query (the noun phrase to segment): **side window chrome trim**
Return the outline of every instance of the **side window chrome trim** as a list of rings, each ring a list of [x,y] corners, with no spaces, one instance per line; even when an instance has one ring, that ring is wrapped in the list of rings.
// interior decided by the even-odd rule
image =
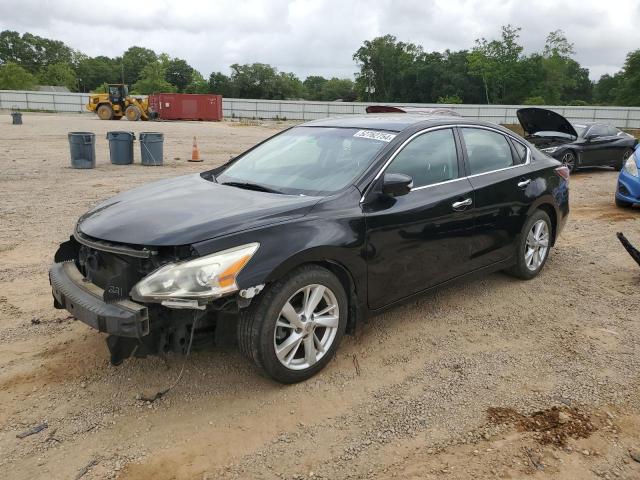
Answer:
[[[502,171],[529,165],[531,161],[531,149],[523,142],[514,135],[504,132],[496,128],[482,125],[466,124],[454,124],[450,125],[443,125],[426,128],[415,133],[407,139],[395,150],[391,156],[380,169],[370,184],[364,192],[360,200],[360,203],[364,202],[365,198],[372,186],[380,177],[395,158],[405,147],[405,146],[415,138],[423,134],[433,131],[445,129],[464,128],[474,128],[488,130],[500,134],[513,140],[521,144],[526,150],[526,159],[524,163],[482,173],[465,176],[461,176],[457,178],[433,184],[412,188],[411,192],[471,178]]]

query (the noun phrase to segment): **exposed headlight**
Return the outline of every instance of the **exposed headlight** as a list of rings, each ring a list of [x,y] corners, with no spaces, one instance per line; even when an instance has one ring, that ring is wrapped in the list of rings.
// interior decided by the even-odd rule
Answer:
[[[629,157],[626,162],[624,166],[624,171],[629,174],[633,176],[638,177],[639,176],[637,163],[636,162],[635,154]]]
[[[561,147],[555,146],[557,147],[553,147],[545,148],[541,149],[542,152],[549,154],[553,153],[559,149]]]
[[[131,291],[131,295],[135,300],[142,301],[164,300],[178,298],[206,300],[216,298],[239,290],[236,281],[237,276],[258,249],[260,243],[251,243],[188,261],[168,264],[151,273],[136,284]]]

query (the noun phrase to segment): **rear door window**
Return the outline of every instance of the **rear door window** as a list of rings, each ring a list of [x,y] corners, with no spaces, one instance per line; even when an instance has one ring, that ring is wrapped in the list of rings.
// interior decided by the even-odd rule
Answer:
[[[475,128],[465,128],[460,129],[465,143],[469,166],[471,175],[479,174],[510,167],[514,165],[514,161],[511,148],[508,141],[504,135],[490,130]]]
[[[516,163],[522,164],[526,162],[527,154],[527,148],[519,142],[512,140],[512,143],[516,152]]]

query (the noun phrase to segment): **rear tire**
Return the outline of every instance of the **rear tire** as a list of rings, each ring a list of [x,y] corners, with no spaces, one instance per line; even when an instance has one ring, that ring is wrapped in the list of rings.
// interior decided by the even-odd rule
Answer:
[[[327,365],[337,350],[346,328],[348,304],[346,293],[340,281],[327,269],[310,265],[295,270],[283,278],[266,287],[264,291],[254,299],[249,307],[241,311],[237,332],[240,351],[275,380],[284,383],[296,383],[312,377]]]
[[[113,110],[111,106],[106,104],[105,104],[98,106],[97,113],[98,117],[102,120],[111,120],[113,117]]]
[[[517,263],[508,271],[513,275],[524,280],[529,280],[537,276],[544,266],[548,257],[551,245],[552,226],[551,221],[547,213],[542,210],[536,210],[525,223],[521,233],[517,248]]]
[[[139,120],[141,116],[141,112],[139,108],[138,107],[133,105],[129,105],[126,109],[125,111],[125,115],[128,121],[137,121]]]

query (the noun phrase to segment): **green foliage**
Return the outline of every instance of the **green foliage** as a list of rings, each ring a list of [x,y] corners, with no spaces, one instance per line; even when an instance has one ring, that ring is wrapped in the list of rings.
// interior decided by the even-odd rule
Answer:
[[[184,92],[191,83],[194,74],[194,70],[184,59],[175,58],[168,61],[166,65],[165,80],[176,87],[179,92]]]
[[[73,50],[60,41],[47,39],[28,33],[26,33],[21,36],[18,32],[6,30],[0,33],[0,64],[10,63],[14,63],[18,64],[31,73],[36,74],[49,65],[62,63],[63,64],[71,64],[73,59]]]
[[[165,80],[166,74],[166,65],[161,61],[157,60],[146,65],[140,73],[140,78],[131,88],[131,93],[145,95],[159,92],[163,92],[167,93],[176,92],[176,87]]]
[[[114,59],[104,56],[91,57],[83,56],[82,58],[78,58],[75,63],[76,74],[78,78],[79,88],[82,91],[92,91],[104,83],[121,83],[121,68],[122,60],[119,58]]]
[[[204,78],[201,73],[194,69],[192,71],[191,80],[184,90],[185,93],[191,93],[204,94],[208,93],[209,89],[208,82]]]
[[[155,63],[158,59],[158,55],[152,50],[143,47],[133,46],[125,51],[122,57],[122,66],[124,73],[124,83],[130,84],[134,84],[143,77],[142,73],[147,65]]]
[[[35,77],[21,66],[11,62],[0,65],[0,90],[33,90],[36,83]]]
[[[541,96],[532,96],[534,97],[529,97],[525,98],[522,102],[523,105],[538,105],[538,106],[547,104],[546,103],[545,98]]]
[[[445,95],[447,96],[440,97],[438,98],[437,103],[448,104],[462,104],[463,102],[461,98],[457,95]]]
[[[621,73],[621,81],[616,96],[616,100],[620,105],[635,106],[640,106],[640,49],[629,53],[627,56],[625,64]]]
[[[134,46],[126,50],[121,57],[110,58],[105,56],[90,57],[67,46],[63,42],[8,30],[0,32],[0,88],[29,89],[40,83],[67,86],[70,90],[99,91],[105,83],[127,82],[133,92],[141,94],[156,92],[216,93],[228,97],[276,99],[306,99],[322,101],[352,101],[356,99],[385,102],[428,103],[471,103],[575,105],[591,104],[640,106],[640,49],[629,53],[623,69],[614,75],[604,75],[595,83],[589,79],[589,71],[574,60],[575,49],[562,30],[549,32],[543,50],[525,55],[519,41],[520,29],[510,25],[502,26],[498,39],[477,39],[472,50],[425,52],[420,45],[404,42],[391,35],[386,35],[365,41],[352,57],[360,69],[354,80],[309,75],[303,82],[293,73],[280,72],[273,66],[261,63],[233,64],[229,75],[215,71],[205,78],[184,60],[157,53],[147,48]]]
[[[69,64],[59,63],[55,63],[47,66],[38,76],[39,82],[42,85],[63,86],[67,88],[71,91],[77,91],[78,81],[75,72]]]
[[[218,94],[224,97],[234,97],[234,89],[230,78],[226,75],[220,72],[213,72],[210,76],[208,82],[208,89],[209,93]]]

